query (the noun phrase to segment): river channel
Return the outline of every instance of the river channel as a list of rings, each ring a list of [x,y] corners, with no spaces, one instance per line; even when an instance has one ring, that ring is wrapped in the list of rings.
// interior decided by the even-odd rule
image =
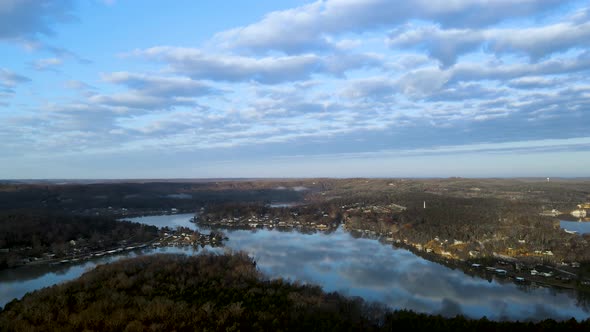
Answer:
[[[589,309],[580,303],[574,291],[517,285],[508,281],[476,277],[421,258],[406,250],[383,244],[373,239],[357,238],[340,228],[331,233],[306,234],[273,230],[230,230],[224,231],[229,240],[225,242],[226,248],[245,251],[256,260],[258,268],[270,278],[281,278],[320,285],[326,291],[337,291],[349,296],[360,296],[366,300],[382,302],[396,309],[409,309],[420,312],[450,316],[461,314],[474,318],[486,317],[495,320],[536,320],[550,318],[562,320],[573,317],[579,320],[590,318]],[[78,264],[46,266],[28,266],[0,271],[0,306],[31,291],[76,278],[97,265],[118,260],[122,258],[155,253],[175,253],[196,254],[207,251],[221,252],[228,249],[204,247],[199,249],[168,247],[170,248],[144,249],[85,262]],[[134,218],[132,221],[163,227],[184,226],[199,229],[189,221],[193,214],[183,214]]]

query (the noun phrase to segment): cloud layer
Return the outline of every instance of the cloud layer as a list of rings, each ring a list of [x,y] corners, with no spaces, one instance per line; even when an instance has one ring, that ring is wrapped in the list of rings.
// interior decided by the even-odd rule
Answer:
[[[218,33],[215,37],[223,45],[229,48],[244,48],[257,51],[279,50],[288,53],[298,53],[304,51],[331,48],[330,36],[351,33],[359,33],[398,25],[413,20],[433,21],[448,27],[479,27],[491,25],[512,18],[519,18],[544,12],[559,6],[562,2],[553,0],[549,1],[526,0],[510,1],[461,0],[451,2],[440,0],[431,1],[423,0],[393,3],[385,0],[353,1],[347,0],[331,0],[329,1],[317,1],[310,4],[288,10],[269,13],[261,21],[245,26]]]
[[[453,146],[488,144],[515,146],[520,142],[586,138],[590,100],[590,19],[588,3],[581,1],[472,1],[412,1],[393,4],[383,0],[324,0],[289,9],[269,12],[245,25],[212,32],[198,44],[187,39],[185,43],[134,44],[132,39],[123,47],[101,51],[116,60],[106,66],[104,57],[91,60],[83,78],[67,59],[82,59],[68,50],[69,45],[29,49],[30,58],[23,67],[3,65],[0,69],[0,106],[8,111],[0,113],[0,131],[4,137],[0,147],[6,155],[34,156],[111,155],[165,151],[207,154],[212,161],[234,156],[256,155],[267,158],[309,155],[372,153],[379,151],[428,151]],[[77,17],[77,27],[84,29],[84,18],[69,1],[13,1],[0,4],[0,39],[7,45],[25,41],[44,45]],[[169,36],[190,33],[170,27]],[[107,9],[116,12],[122,5],[112,2]],[[590,150],[586,142],[575,148]]]

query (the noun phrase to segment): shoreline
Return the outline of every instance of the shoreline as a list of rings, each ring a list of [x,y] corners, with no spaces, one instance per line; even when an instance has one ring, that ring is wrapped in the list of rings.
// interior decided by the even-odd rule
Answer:
[[[88,252],[81,254],[64,256],[57,258],[44,259],[35,257],[28,262],[11,266],[0,270],[1,271],[28,266],[55,265],[77,263],[87,261],[96,258],[106,257],[136,250],[144,249],[149,247],[153,248],[166,247],[193,246],[201,246],[210,245],[214,247],[223,246],[223,241],[227,239],[222,234],[211,232],[208,234],[204,234],[197,231],[184,229],[180,230],[163,227],[157,230],[163,234],[158,237],[149,241],[141,243],[131,243],[120,246]]]

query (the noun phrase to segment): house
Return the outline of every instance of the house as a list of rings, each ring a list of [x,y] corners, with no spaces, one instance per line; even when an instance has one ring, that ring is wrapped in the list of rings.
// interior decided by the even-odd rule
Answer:
[[[546,210],[541,213],[542,216],[550,216],[555,217],[563,213],[555,209],[551,209],[553,210]]]
[[[577,218],[583,218],[587,216],[586,210],[580,209],[579,209],[571,212],[571,215]]]

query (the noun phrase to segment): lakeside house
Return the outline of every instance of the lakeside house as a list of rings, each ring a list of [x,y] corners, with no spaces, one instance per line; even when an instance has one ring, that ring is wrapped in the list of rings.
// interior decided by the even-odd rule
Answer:
[[[545,216],[556,217],[561,214],[562,214],[559,210],[553,209],[551,210],[546,210],[541,213],[541,216]]]
[[[582,209],[576,209],[578,210],[573,210],[570,214],[575,217],[578,218],[583,218],[587,216],[586,210]]]

